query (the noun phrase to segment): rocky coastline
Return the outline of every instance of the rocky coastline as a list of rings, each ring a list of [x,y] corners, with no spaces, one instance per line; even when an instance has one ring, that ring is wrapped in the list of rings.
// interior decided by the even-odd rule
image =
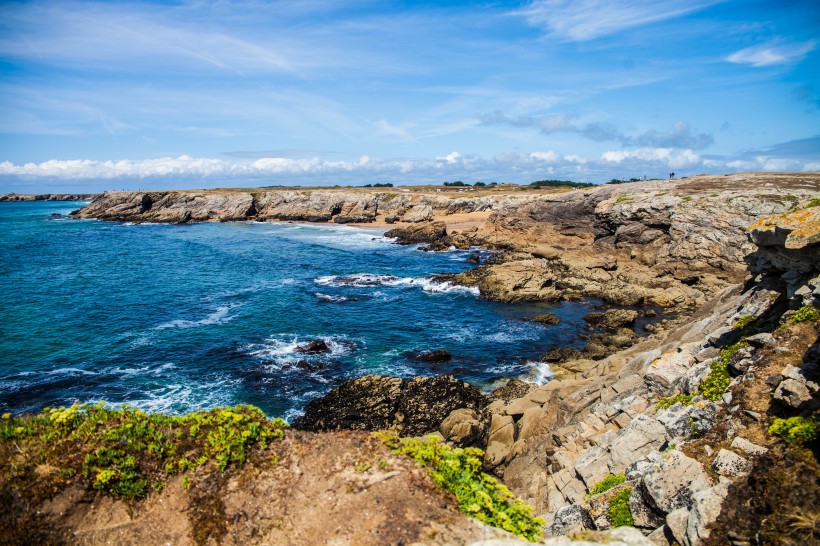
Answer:
[[[24,194],[8,193],[6,194],[0,195],[0,202],[19,202],[42,201],[84,201],[93,199],[97,194],[83,194],[79,193],[69,194]]]
[[[325,441],[336,447],[333,457],[347,457],[373,438],[359,431],[389,430],[411,437],[432,433],[451,446],[482,448],[482,465],[534,509],[544,519],[545,544],[734,545],[820,541],[820,499],[817,431],[820,385],[820,173],[747,173],[630,183],[548,194],[462,196],[418,193],[272,190],[195,192],[105,192],[73,216],[133,222],[286,221],[387,224],[399,244],[423,244],[427,250],[481,247],[496,253],[466,273],[445,277],[450,282],[477,287],[484,298],[506,302],[601,299],[609,308],[586,319],[602,331],[591,336],[584,351],[557,350],[543,356],[556,372],[556,379],[540,386],[516,380],[487,395],[452,377],[412,378],[369,376],[352,379],[307,406],[287,456],[289,471],[321,473],[329,489],[314,485],[300,500],[321,510],[320,496],[340,487],[362,492],[388,482],[397,496],[413,471],[390,459],[386,467],[332,478],[303,459]],[[520,540],[430,513],[428,523],[409,532],[415,544],[518,544]],[[91,544],[126,536],[131,543],[148,536],[148,527],[167,524],[160,513],[114,518],[104,527],[97,512],[83,520],[75,508],[73,524]],[[223,505],[221,514],[261,528],[274,517],[246,498]],[[53,522],[80,496],[75,490],[36,508]],[[377,495],[361,507],[350,493],[330,505],[371,511],[379,522],[385,517]],[[651,324],[642,338],[634,321],[661,310],[671,319]],[[809,423],[814,436],[796,441],[785,423]],[[349,529],[340,543],[378,544],[380,540]],[[241,486],[216,485],[216,494],[229,499]],[[179,492],[167,497],[178,513],[187,510]],[[225,532],[221,541],[241,543],[250,536]],[[482,214],[473,224],[453,223],[455,216]],[[189,529],[181,522],[175,536],[183,538]],[[310,521],[312,512],[287,522]],[[297,495],[301,484],[294,482],[288,494]],[[388,466],[404,469],[386,478]],[[409,508],[391,503],[392,514]],[[415,502],[436,503],[422,494]],[[97,500],[112,510],[117,503]],[[543,316],[544,328],[555,321]]]

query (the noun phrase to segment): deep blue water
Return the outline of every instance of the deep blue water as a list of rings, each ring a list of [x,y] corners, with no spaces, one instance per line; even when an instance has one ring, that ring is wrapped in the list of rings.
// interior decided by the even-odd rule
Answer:
[[[184,225],[138,225],[69,219],[64,216],[81,204],[61,202],[0,203],[0,411],[20,413],[57,405],[104,400],[112,404],[129,403],[145,409],[179,412],[225,404],[252,403],[271,414],[292,417],[310,400],[348,378],[370,372],[406,376],[449,373],[488,389],[509,377],[520,376],[535,381],[547,381],[549,371],[536,363],[539,355],[555,345],[577,344],[586,304],[505,305],[481,300],[472,290],[429,282],[430,275],[467,270],[469,252],[430,253],[393,244],[378,231],[341,226],[282,223],[215,223]],[[446,348],[454,354],[450,363],[419,363],[407,357],[407,351]],[[295,352],[297,346],[320,337],[333,349],[329,354],[306,355]],[[562,324],[546,328],[523,319],[548,310],[562,316]]]

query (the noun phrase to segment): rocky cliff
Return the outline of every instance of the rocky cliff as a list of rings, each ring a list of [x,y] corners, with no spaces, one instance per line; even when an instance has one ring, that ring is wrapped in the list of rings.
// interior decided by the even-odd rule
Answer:
[[[0,202],[14,202],[37,201],[81,201],[90,200],[95,197],[96,194],[25,194],[7,193],[9,194],[0,195]]]
[[[435,216],[499,210],[510,204],[531,199],[530,195],[501,195],[469,197],[458,194],[415,193],[396,191],[333,190],[307,190],[220,190],[149,192],[106,192],[99,195],[90,205],[76,212],[75,217],[138,222],[184,223],[189,222],[253,220],[258,221],[291,221],[353,223],[368,223],[380,218],[389,223],[397,221],[411,223],[429,221]]]

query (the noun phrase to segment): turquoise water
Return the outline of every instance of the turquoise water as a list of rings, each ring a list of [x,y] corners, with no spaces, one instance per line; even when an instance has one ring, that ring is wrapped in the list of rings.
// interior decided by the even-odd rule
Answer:
[[[271,414],[294,418],[308,400],[322,394],[345,379],[370,372],[406,376],[449,373],[488,389],[508,377],[521,376],[537,382],[548,380],[549,370],[536,363],[539,355],[556,345],[576,345],[588,304],[506,305],[481,300],[473,290],[430,282],[431,274],[466,271],[469,252],[430,253],[393,244],[376,230],[340,226],[285,223],[215,223],[184,225],[136,225],[65,218],[81,204],[60,202],[0,203],[0,287],[4,296],[0,312],[0,411],[20,413],[57,405],[103,400],[114,404],[129,403],[147,410],[182,412],[221,404],[252,403]],[[407,352],[444,347],[453,353],[452,361],[432,364],[414,361]],[[547,310],[563,317],[560,325],[547,328],[523,319]],[[297,353],[298,345],[320,338],[327,342],[332,352],[312,355]]]

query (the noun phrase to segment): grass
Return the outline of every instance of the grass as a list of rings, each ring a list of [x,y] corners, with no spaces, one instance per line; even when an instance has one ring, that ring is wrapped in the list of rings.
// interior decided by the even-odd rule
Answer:
[[[611,474],[593,486],[590,491],[590,496],[603,493],[625,482],[626,478],[624,473],[620,473],[615,475]]]
[[[105,491],[127,499],[144,498],[151,490],[162,491],[168,476],[185,473],[211,463],[221,473],[231,466],[244,464],[250,455],[267,448],[270,442],[283,436],[287,425],[280,419],[269,420],[260,409],[245,405],[194,412],[183,416],[148,414],[127,405],[112,410],[101,404],[73,405],[67,408],[47,409],[36,415],[13,418],[5,413],[0,420],[0,461],[5,461],[0,470],[0,480],[15,484],[21,490],[32,495],[53,493],[79,475],[88,487]],[[44,469],[54,469],[43,477]]]
[[[609,501],[607,510],[607,514],[611,522],[613,528],[625,526],[634,526],[634,521],[630,510],[629,501],[632,491],[632,487],[625,487],[612,497]]]
[[[798,446],[806,445],[816,440],[817,436],[818,423],[816,419],[805,419],[802,417],[797,416],[786,419],[776,418],[768,430],[769,434],[781,437],[785,441],[790,444]]]
[[[487,524],[510,532],[532,542],[536,541],[541,537],[544,521],[532,516],[532,507],[526,505],[493,477],[481,471],[484,452],[476,448],[451,448],[434,437],[424,439],[400,438],[394,434],[382,433],[378,437],[398,454],[408,455],[428,470],[437,484],[455,495],[460,509],[463,513]]]

